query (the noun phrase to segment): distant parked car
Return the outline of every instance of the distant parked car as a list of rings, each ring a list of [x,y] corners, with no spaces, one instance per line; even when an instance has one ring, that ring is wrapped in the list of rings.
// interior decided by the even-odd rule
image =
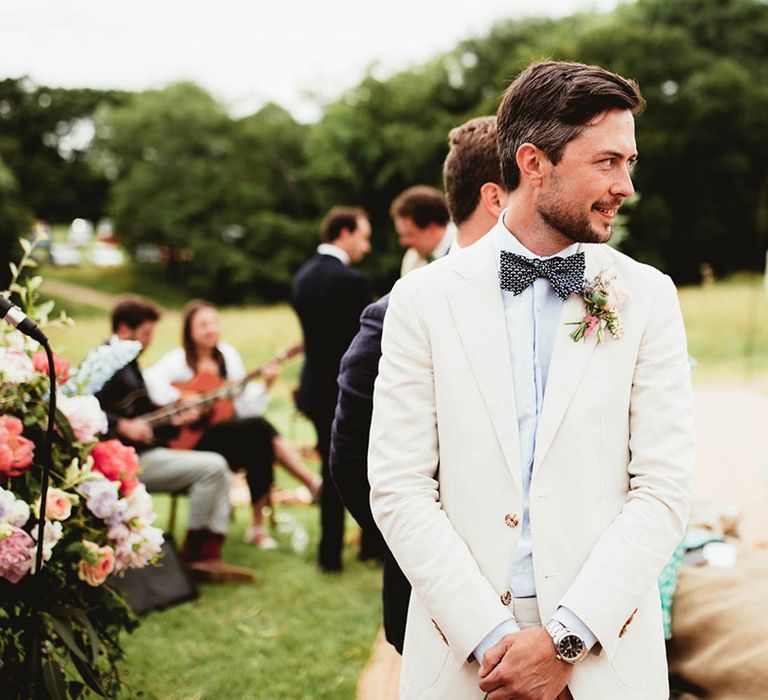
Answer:
[[[113,224],[110,218],[105,217],[99,220],[96,226],[96,236],[97,240],[109,243],[115,243],[116,241]]]
[[[51,263],[55,266],[61,267],[68,266],[81,266],[83,259],[81,252],[71,245],[67,243],[52,243],[49,252],[49,258]]]
[[[69,230],[67,240],[69,244],[74,246],[83,247],[90,243],[94,236],[94,227],[92,222],[86,219],[77,218],[72,221]]]
[[[125,256],[122,250],[111,244],[102,242],[96,242],[90,250],[89,257],[92,263],[99,267],[111,267],[123,265],[125,261]]]

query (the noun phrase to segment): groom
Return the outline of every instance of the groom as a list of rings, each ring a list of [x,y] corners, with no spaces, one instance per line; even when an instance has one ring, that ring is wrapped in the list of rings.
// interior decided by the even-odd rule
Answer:
[[[684,329],[674,286],[668,277],[605,246],[621,203],[634,192],[630,173],[637,156],[633,117],[645,104],[635,83],[598,67],[547,61],[530,66],[508,87],[497,115],[502,178],[512,195],[495,228],[475,245],[403,278],[393,289],[385,322],[369,452],[372,511],[390,548],[413,586],[403,653],[401,698],[414,698],[610,698],[659,700],[668,697],[665,651],[656,578],[682,536],[690,500],[693,457],[692,406]],[[601,289],[586,302],[581,294],[585,284]],[[587,332],[576,342],[573,331]]]

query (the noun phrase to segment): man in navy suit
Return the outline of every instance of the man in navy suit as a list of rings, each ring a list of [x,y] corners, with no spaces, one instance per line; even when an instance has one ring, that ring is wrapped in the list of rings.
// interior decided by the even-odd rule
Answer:
[[[358,329],[360,313],[371,300],[371,287],[364,275],[350,266],[361,261],[370,250],[371,227],[365,212],[360,208],[335,207],[326,215],[321,228],[321,242],[315,256],[302,267],[293,280],[292,291],[293,304],[303,329],[305,361],[296,398],[297,407],[312,421],[316,432],[318,449],[321,457],[324,486],[320,496],[321,518],[321,538],[318,557],[319,568],[325,572],[337,572],[342,570],[341,556],[344,526],[344,507],[330,477],[329,466],[330,434],[338,392],[337,377],[341,358]]]
[[[369,505],[370,488],[367,476],[367,456],[374,382],[378,373],[383,323],[388,303],[388,295],[365,308],[360,319],[360,329],[342,360],[338,379],[339,395],[332,435],[331,471],[345,504],[365,532],[376,528]],[[456,241],[452,250],[469,246],[480,238],[495,225],[506,204],[508,193],[502,185],[496,142],[496,117],[480,117],[469,121],[449,133],[450,150],[444,163],[443,174],[447,205],[457,229]],[[384,626],[387,639],[401,654],[411,587],[388,550],[384,562],[383,580]]]

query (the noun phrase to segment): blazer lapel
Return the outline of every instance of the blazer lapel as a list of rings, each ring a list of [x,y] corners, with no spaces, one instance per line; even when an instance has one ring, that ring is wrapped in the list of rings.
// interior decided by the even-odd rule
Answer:
[[[447,297],[458,332],[509,469],[518,488],[522,489],[520,463],[520,448],[517,417],[507,334],[494,251],[490,233],[470,248],[457,255],[454,270],[460,279],[459,283],[447,291]]]
[[[553,348],[543,405],[537,429],[535,458],[533,470],[535,471],[544,458],[561,423],[569,404],[575,393],[597,344],[596,333],[576,343],[569,336],[576,326],[566,325],[582,319],[585,312],[583,300],[577,295],[570,295],[563,304]],[[585,254],[585,278],[590,279],[600,272],[605,272],[614,261],[597,245],[581,246]]]

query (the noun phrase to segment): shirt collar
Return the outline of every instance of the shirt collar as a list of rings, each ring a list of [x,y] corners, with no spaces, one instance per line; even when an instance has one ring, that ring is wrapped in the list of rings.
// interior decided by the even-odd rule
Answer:
[[[351,259],[347,253],[339,247],[331,243],[321,243],[317,248],[317,253],[323,255],[330,255],[340,260],[344,265],[350,265]]]
[[[508,251],[529,258],[534,258],[547,259],[553,257],[560,257],[565,258],[578,252],[580,245],[579,243],[574,243],[555,254],[550,256],[538,256],[525,247],[518,239],[505,225],[503,221],[506,209],[500,213],[500,215],[497,223],[490,233],[493,238],[493,242],[496,253],[496,260],[497,268],[500,268],[500,258],[499,253],[502,251]]]
[[[454,245],[456,229],[455,225],[450,221],[446,228],[444,235],[438,244],[430,254],[433,259],[437,259],[447,254],[450,248]]]

